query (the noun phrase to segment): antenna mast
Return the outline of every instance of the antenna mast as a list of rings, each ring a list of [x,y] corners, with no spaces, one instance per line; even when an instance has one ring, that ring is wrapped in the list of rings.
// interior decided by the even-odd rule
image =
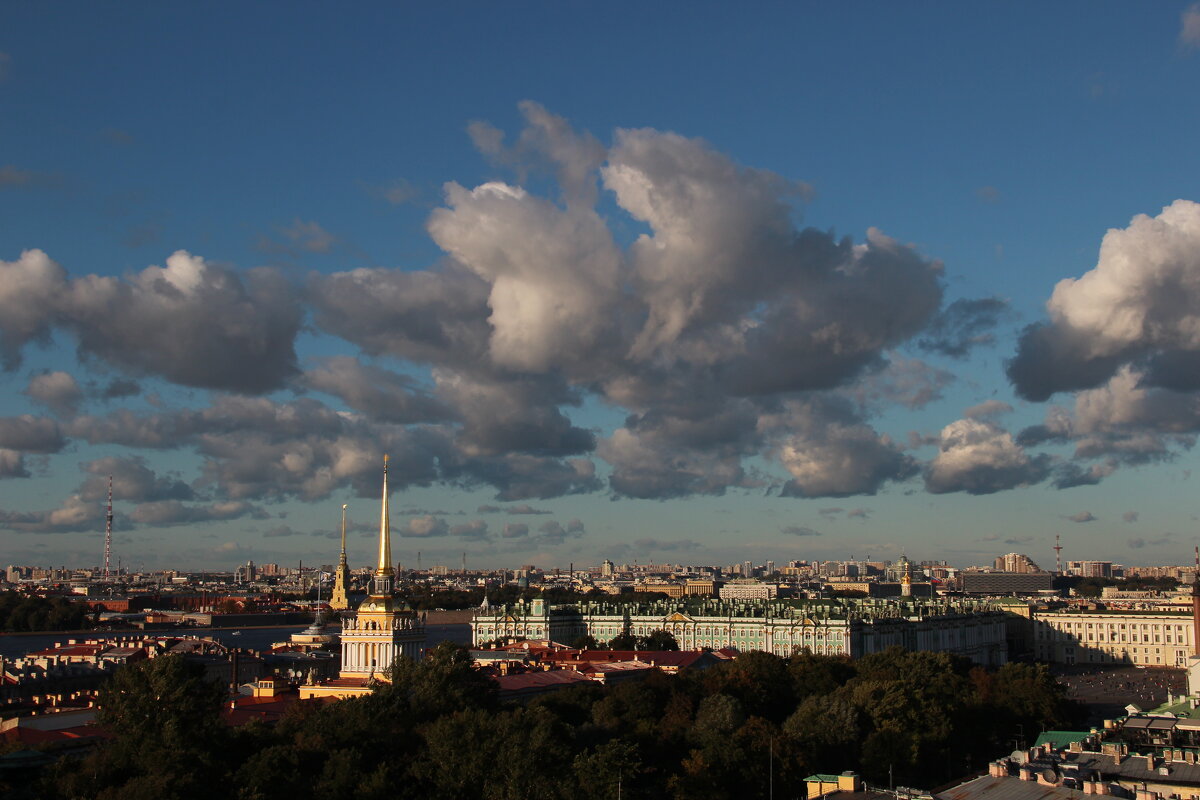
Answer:
[[[107,583],[110,579],[110,567],[112,538],[113,506],[112,477],[111,474],[108,479],[105,538],[104,545],[104,579]]]
[[[1062,547],[1060,541],[1060,535],[1056,533],[1056,544],[1053,548],[1056,552],[1056,569],[1059,576],[1063,574],[1062,568],[1061,555]]]

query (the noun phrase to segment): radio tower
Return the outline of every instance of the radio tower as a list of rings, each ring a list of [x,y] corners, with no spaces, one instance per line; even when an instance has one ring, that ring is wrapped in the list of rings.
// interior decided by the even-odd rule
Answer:
[[[104,579],[107,583],[110,579],[110,570],[112,535],[113,511],[112,478],[111,474],[108,478],[105,539],[104,546]]]
[[[1053,548],[1056,552],[1056,564],[1057,574],[1061,576],[1063,573],[1062,569],[1061,554],[1062,547],[1060,541],[1060,535],[1056,533],[1056,544]]]

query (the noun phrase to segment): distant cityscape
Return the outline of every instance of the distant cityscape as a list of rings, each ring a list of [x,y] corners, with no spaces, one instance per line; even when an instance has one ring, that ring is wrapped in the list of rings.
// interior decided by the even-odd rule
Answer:
[[[408,686],[414,670],[457,670],[458,681],[476,681],[484,706],[492,700],[514,708],[574,687],[604,687],[605,692],[684,673],[740,669],[741,662],[808,665],[824,658],[849,677],[852,667],[914,655],[944,659],[938,669],[981,670],[1034,691],[1042,680],[1066,691],[1045,672],[1020,672],[1022,665],[1043,664],[1062,670],[1171,669],[1175,677],[1122,682],[1142,692],[1119,721],[1103,720],[1104,730],[1120,730],[1124,747],[1195,739],[1175,713],[1200,706],[1200,587],[1195,566],[1127,567],[1105,561],[1068,561],[1049,572],[1021,552],[998,555],[990,565],[957,568],[943,561],[747,561],[726,565],[616,564],[543,569],[529,563],[514,570],[470,570],[465,565],[410,569],[392,559],[386,456],[375,568],[349,569],[344,528],[338,563],[288,566],[248,562],[227,572],[127,572],[122,566],[84,569],[8,565],[0,595],[0,665],[0,737],[10,748],[39,747],[0,755],[0,774],[38,774],[57,757],[107,753],[104,708],[115,701],[105,688],[135,670],[150,672],[178,662],[222,698],[221,717],[228,726],[277,723],[297,704],[375,697],[384,686]],[[988,780],[1029,780],[1025,766],[1069,747],[1114,748],[1094,727],[1046,742],[989,766]],[[865,785],[856,771],[811,774],[803,779],[809,798],[864,793],[876,800],[894,796]],[[1037,781],[1069,793],[1081,785],[1075,773],[1042,768]],[[1142,719],[1165,720],[1170,712],[1170,739],[1138,738]],[[1127,796],[1124,783],[1145,777],[1110,775],[1104,794]],[[947,800],[946,796],[907,789],[907,796]],[[32,647],[12,652],[26,630]],[[909,765],[913,775],[929,774],[919,762]],[[1157,704],[1159,717],[1137,716]]]
[[[415,569],[398,562],[394,570],[401,581],[417,582],[432,591],[460,591],[509,585],[525,588],[569,589],[617,594],[625,592],[659,592],[669,597],[706,596],[727,599],[766,599],[829,592],[862,592],[869,596],[899,596],[904,575],[909,573],[914,593],[924,596],[934,591],[985,594],[1050,590],[1053,576],[1108,579],[1165,578],[1191,584],[1196,573],[1195,565],[1127,566],[1109,561],[1071,560],[1063,562],[1061,570],[1045,570],[1026,554],[1010,553],[997,556],[991,565],[952,566],[943,560],[792,560],[785,563],[747,561],[725,565],[616,563],[607,559],[597,565],[542,568],[529,563],[514,569],[468,569],[464,566],[435,565]],[[117,565],[105,580],[104,568],[9,564],[4,570],[2,588],[40,588],[99,598],[130,592],[137,594],[149,591],[171,594],[199,587],[210,591],[285,590],[305,592],[332,585],[336,564],[290,565],[248,562],[226,571],[212,570],[195,571],[175,570],[134,571]],[[364,591],[374,568],[360,567],[348,570],[352,589]]]

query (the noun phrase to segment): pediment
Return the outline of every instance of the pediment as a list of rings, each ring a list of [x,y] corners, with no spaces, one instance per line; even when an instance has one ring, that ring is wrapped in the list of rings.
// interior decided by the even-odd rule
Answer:
[[[512,614],[506,614],[503,620],[505,622],[515,622],[517,621]]]
[[[676,611],[665,618],[664,622],[694,622],[694,619],[680,612]]]

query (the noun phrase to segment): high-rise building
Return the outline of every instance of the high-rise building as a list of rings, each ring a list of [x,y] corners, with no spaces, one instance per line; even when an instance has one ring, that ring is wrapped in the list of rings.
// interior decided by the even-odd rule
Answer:
[[[1041,568],[1026,555],[1017,553],[1010,553],[997,557],[994,562],[994,568],[998,571],[1028,574],[1042,572]]]
[[[251,559],[247,564],[236,568],[234,577],[235,583],[242,584],[253,583],[257,578],[257,571],[253,561]]]
[[[1084,577],[1094,577],[1107,578],[1113,576],[1113,564],[1109,561],[1068,561],[1067,573],[1073,575]]]

